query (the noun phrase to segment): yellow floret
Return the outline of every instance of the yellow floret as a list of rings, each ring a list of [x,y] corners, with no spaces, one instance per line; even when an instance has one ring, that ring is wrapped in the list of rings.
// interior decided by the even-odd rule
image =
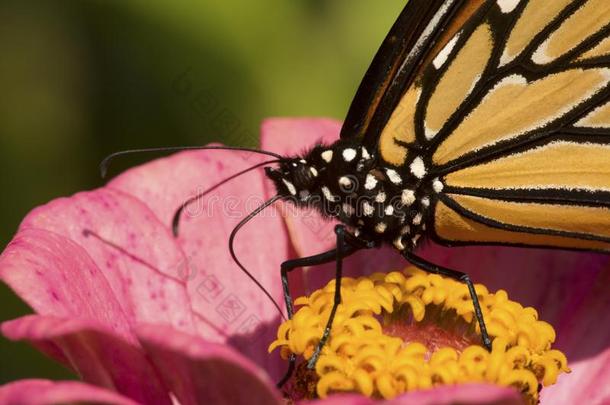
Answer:
[[[443,347],[432,350],[418,341],[405,342],[402,338],[386,334],[384,328],[393,322],[429,322],[434,315],[439,327],[460,325],[461,331],[476,336],[479,332],[468,290],[464,284],[436,275],[430,275],[414,267],[401,272],[377,273],[367,277],[341,279],[342,304],[338,307],[329,340],[323,349],[315,368],[318,378],[316,390],[317,396],[324,397],[334,392],[358,392],[370,397],[389,399],[410,390],[432,388],[441,385],[480,382],[516,387],[530,403],[538,401],[538,386],[554,385],[560,373],[569,372],[565,355],[550,348],[555,339],[555,332],[549,323],[539,321],[537,311],[509,300],[507,293],[501,289],[493,295],[482,285],[475,285],[490,336],[493,340],[491,353],[478,344],[462,347]],[[294,302],[300,307],[292,319],[285,322],[278,329],[277,339],[269,347],[269,351],[280,348],[284,358],[293,353],[307,360],[311,357],[321,337],[332,307],[335,285],[333,280],[323,288]]]

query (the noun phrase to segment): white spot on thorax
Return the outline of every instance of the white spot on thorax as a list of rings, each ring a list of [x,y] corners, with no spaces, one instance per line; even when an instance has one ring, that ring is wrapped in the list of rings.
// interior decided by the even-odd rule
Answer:
[[[402,242],[402,236],[400,236],[396,238],[393,243],[396,249],[401,250],[401,251],[405,249],[405,247],[403,243]]]
[[[316,177],[318,176],[318,172],[316,168],[314,167],[310,167],[310,171],[313,176]]]
[[[330,163],[332,159],[333,155],[333,151],[331,150],[327,150],[323,152],[322,151],[321,156],[322,158],[325,162]]]
[[[513,11],[518,5],[520,2],[520,0],[497,0],[497,3],[503,13],[509,13]]]
[[[296,189],[295,187],[292,183],[285,179],[282,179],[283,182],[286,186],[288,190],[292,195],[296,195]]]
[[[409,206],[415,202],[415,195],[414,191],[409,189],[406,189],[402,191],[401,196],[401,201],[405,206]]]
[[[413,245],[416,245],[420,236],[421,235],[417,234],[412,238]]]
[[[402,179],[398,173],[395,170],[391,169],[386,169],[386,174],[391,182],[394,184],[398,184],[397,185],[402,183]]]
[[[349,178],[345,176],[341,176],[338,181],[339,185],[346,187],[350,187],[352,183],[350,179],[351,178]]]
[[[437,193],[439,193],[443,190],[444,186],[442,182],[437,178],[435,178],[432,183],[433,190]]]
[[[429,207],[430,203],[430,199],[427,197],[423,197],[421,200],[421,205],[424,207]]]
[[[300,159],[300,163],[305,164],[308,162],[304,159]]]
[[[387,225],[385,223],[381,222],[375,226],[375,231],[378,233],[382,233],[386,231]]]
[[[385,209],[384,212],[387,216],[391,216],[394,212],[394,207],[392,205],[388,205]]]
[[[422,216],[421,213],[417,213],[419,214],[416,214],[412,221],[412,222],[414,225],[418,225],[420,224],[422,220]]]
[[[323,194],[326,199],[332,202],[337,201],[338,198],[332,194],[330,190],[325,186],[324,185],[321,189]]]
[[[416,157],[410,165],[410,170],[413,175],[417,178],[420,179],[424,177],[426,173],[426,169],[423,161],[421,157]]]
[[[302,201],[304,201],[308,199],[310,195],[309,191],[307,190],[302,190],[300,191],[299,192],[299,196]]]
[[[357,151],[355,149],[351,148],[347,148],[343,150],[342,155],[345,161],[348,162],[352,161],[356,156],[357,155]]]
[[[365,189],[369,190],[373,190],[376,186],[378,181],[377,180],[372,174],[367,174],[365,182]]]
[[[365,201],[364,201],[362,205],[363,212],[365,216],[372,216],[374,212],[374,208],[369,202]]]
[[[371,157],[367,149],[363,146],[362,148],[361,146],[361,154],[363,159],[367,160],[371,158]]]
[[[375,196],[375,200],[377,203],[381,203],[385,202],[386,198],[387,197],[385,192],[381,191]]]
[[[439,69],[446,62],[448,58],[455,46],[459,38],[460,33],[458,33],[448,42],[433,60],[433,64],[436,69]]]
[[[351,216],[353,215],[355,211],[353,207],[347,203],[343,203],[342,208],[345,214],[349,216]]]

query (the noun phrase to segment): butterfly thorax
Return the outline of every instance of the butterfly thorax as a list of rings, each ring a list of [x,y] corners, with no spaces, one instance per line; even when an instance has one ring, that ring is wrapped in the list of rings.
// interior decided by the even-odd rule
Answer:
[[[329,146],[318,145],[304,155],[284,160],[277,170],[267,169],[267,174],[274,182],[279,195],[301,207],[313,207],[325,216],[337,219],[351,228],[356,235],[366,239],[390,243],[400,250],[414,248],[425,230],[429,217],[429,210],[435,182],[426,178],[423,164],[420,172],[412,163],[410,167],[396,167],[381,163],[376,155],[354,140],[341,140]]]

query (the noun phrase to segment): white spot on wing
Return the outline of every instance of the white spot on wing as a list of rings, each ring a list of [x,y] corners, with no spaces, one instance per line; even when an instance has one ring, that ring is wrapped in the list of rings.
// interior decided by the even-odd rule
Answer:
[[[432,185],[433,189],[436,193],[439,193],[443,190],[444,186],[442,182],[437,178],[436,177],[433,181]]]
[[[554,59],[548,55],[547,50],[549,42],[549,38],[540,45],[532,55],[532,61],[538,65],[542,65],[550,62]]]
[[[446,62],[448,58],[455,46],[459,38],[460,34],[461,33],[457,33],[443,48],[433,60],[433,64],[436,69],[439,69]]]
[[[497,83],[494,87],[492,91],[505,86],[508,85],[525,85],[528,83],[527,79],[523,76],[518,74],[515,74],[505,77]]]
[[[514,59],[514,55],[509,55],[507,49],[504,49],[504,50],[500,58],[499,65],[499,67],[503,67]]]
[[[424,177],[426,173],[426,169],[423,161],[420,157],[416,157],[410,165],[410,169],[412,174],[416,177],[420,179]]]
[[[430,203],[430,199],[427,197],[423,197],[421,200],[421,205],[424,207],[429,207]]]
[[[402,242],[402,236],[400,236],[396,238],[393,243],[396,249],[401,250],[401,251],[405,249],[405,247],[403,243]]]
[[[598,112],[604,108],[607,108],[607,103],[598,107],[585,116],[579,120],[573,125],[576,127],[601,128],[610,128],[610,123],[606,122],[596,122],[592,119]]]
[[[346,162],[350,162],[356,157],[357,153],[355,149],[351,148],[347,148],[343,150],[342,155],[344,159]]]
[[[427,140],[431,140],[438,132],[433,130],[428,127],[427,126],[425,122],[424,125],[424,135]]]
[[[520,2],[520,0],[497,0],[497,3],[503,13],[509,13],[513,11],[518,5]]]
[[[285,179],[282,179],[282,181],[286,186],[288,190],[292,195],[296,195],[296,189],[294,185],[292,183]]]
[[[329,164],[332,159],[333,155],[333,151],[331,150],[327,150],[323,152],[322,151],[321,155],[322,159]]]
[[[367,174],[365,182],[365,189],[369,190],[373,190],[376,186],[378,181],[377,180],[372,174]]]
[[[384,211],[387,216],[391,216],[394,212],[394,207],[392,205],[388,205],[385,209]]]

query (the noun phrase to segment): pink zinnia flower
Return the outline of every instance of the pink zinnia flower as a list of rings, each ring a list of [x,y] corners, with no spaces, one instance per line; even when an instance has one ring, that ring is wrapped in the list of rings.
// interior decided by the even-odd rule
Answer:
[[[234,264],[227,249],[228,234],[242,217],[274,193],[262,171],[251,172],[232,181],[187,210],[178,239],[170,231],[172,212],[186,199],[234,173],[261,161],[260,157],[242,153],[194,150],[159,159],[125,172],[101,188],[53,201],[32,211],[23,221],[16,235],[0,257],[0,277],[33,308],[35,314],[2,323],[2,333],[10,339],[27,341],[76,372],[84,382],[18,381],[0,387],[0,402],[36,404],[81,401],[116,404],[222,403],[282,403],[281,393],[273,385],[287,367],[276,353],[269,355],[266,348],[275,337],[280,318],[273,305]],[[488,247],[449,249],[428,247],[423,254],[441,264],[463,270],[493,290],[502,288],[523,304],[533,306],[557,331],[556,347],[566,353],[573,373],[561,376],[556,385],[542,391],[542,403],[602,403],[610,401],[610,310],[610,296],[606,290],[610,282],[607,256],[598,254]],[[237,256],[278,302],[282,302],[279,268],[282,261],[327,250],[334,242],[333,226],[312,215],[282,217],[272,208],[250,222],[236,238]],[[275,119],[263,124],[262,148],[282,154],[298,153],[318,140],[331,142],[337,138],[341,123],[322,119]],[[424,404],[467,403],[520,403],[520,397],[510,389],[484,385],[467,385],[404,394],[391,402]],[[403,259],[390,249],[361,252],[346,261],[346,268],[354,274],[404,267]],[[291,278],[296,296],[333,278],[332,264],[299,272]],[[374,401],[357,395],[335,396],[320,402],[367,404]]]

